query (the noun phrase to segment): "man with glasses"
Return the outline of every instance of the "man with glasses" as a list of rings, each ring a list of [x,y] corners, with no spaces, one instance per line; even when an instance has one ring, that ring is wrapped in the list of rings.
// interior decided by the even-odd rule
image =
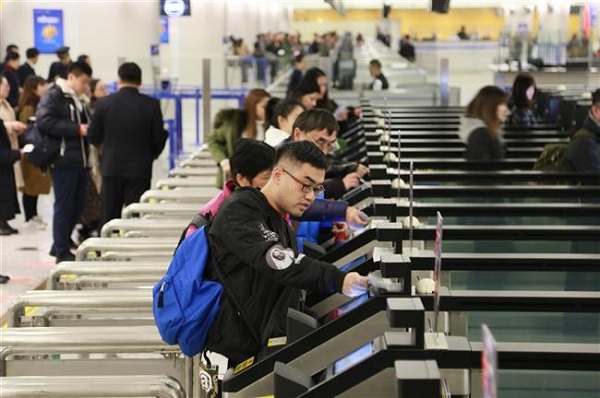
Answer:
[[[322,189],[327,163],[323,154],[311,142],[292,142],[279,149],[270,179],[262,189],[242,188],[235,191],[221,206],[209,228],[208,235],[214,266],[218,266],[225,277],[225,282],[237,304],[227,295],[222,296],[220,310],[208,336],[207,349],[228,357],[230,367],[261,353],[270,339],[286,335],[286,314],[288,308],[302,309],[299,288],[328,294],[339,292],[352,297],[362,294],[368,287],[367,278],[354,272],[346,273],[331,264],[307,257],[298,252],[294,233],[287,220],[287,214],[299,219]],[[216,280],[215,273],[209,266],[206,278]]]
[[[345,221],[350,224],[364,226],[368,219],[362,212],[343,201],[335,200],[319,200],[314,202],[304,214],[299,224],[295,226],[296,233],[300,250],[304,251],[304,242],[318,243],[320,236],[324,241],[330,237],[330,231],[337,235],[344,232],[347,226],[338,223]],[[316,108],[305,111],[299,115],[293,126],[292,134],[286,142],[292,141],[309,141],[313,143],[326,155],[334,148],[338,129],[338,124],[333,114],[328,111]],[[325,195],[318,198],[340,198],[346,190],[359,185],[361,178],[369,171],[365,166],[352,162],[340,165],[335,165],[328,159],[328,171],[325,176],[331,177],[342,174],[345,178],[330,178],[323,183]],[[327,232],[327,236],[322,236],[323,231]],[[332,195],[332,191],[337,193]]]
[[[301,113],[295,121],[290,139],[296,141],[307,140],[313,142],[326,156],[336,148],[336,142],[338,129],[338,125],[334,115],[330,112],[322,109],[313,108]],[[359,185],[362,177],[368,173],[368,168],[364,165],[353,162],[339,162],[332,159],[328,159],[329,163],[326,175],[327,179],[324,183],[325,191],[325,198],[330,199],[338,199],[342,197],[345,192]]]

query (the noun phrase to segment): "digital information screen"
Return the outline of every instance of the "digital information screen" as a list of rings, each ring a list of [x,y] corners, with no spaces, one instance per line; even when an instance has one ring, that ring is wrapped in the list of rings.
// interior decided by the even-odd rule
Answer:
[[[358,307],[362,304],[369,300],[369,293],[364,293],[363,295],[359,296],[348,302],[342,305],[328,313],[326,317],[326,322],[328,322],[338,318],[339,317]]]
[[[338,374],[342,372],[360,362],[370,356],[373,352],[373,344],[374,343],[370,342],[365,345],[361,347],[335,362],[333,366],[333,375]]]
[[[366,254],[362,256],[361,256],[354,260],[353,260],[346,264],[341,267],[340,268],[341,271],[348,272],[355,267],[361,264],[367,260],[368,256]]]

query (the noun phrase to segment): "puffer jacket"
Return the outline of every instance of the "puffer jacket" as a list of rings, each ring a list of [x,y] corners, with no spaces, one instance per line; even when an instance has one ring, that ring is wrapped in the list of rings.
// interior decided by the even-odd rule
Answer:
[[[83,98],[77,98],[75,94],[64,79],[57,79],[56,84],[51,87],[41,98],[36,111],[36,122],[40,131],[46,134],[51,138],[59,140],[64,139],[64,145],[58,158],[54,163],[54,167],[88,168],[89,144],[87,137],[79,136],[79,125],[89,123],[90,115],[87,107],[83,102]]]
[[[591,114],[586,119],[581,129],[593,133],[594,136],[580,136],[574,137],[567,151],[567,158],[574,171],[582,173],[600,173],[600,123],[595,120]]]

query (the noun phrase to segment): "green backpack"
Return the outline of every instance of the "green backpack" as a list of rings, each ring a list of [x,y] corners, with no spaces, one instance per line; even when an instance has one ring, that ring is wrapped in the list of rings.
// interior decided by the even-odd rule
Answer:
[[[555,144],[547,144],[534,164],[533,169],[537,171],[556,172],[568,172],[573,171],[573,169],[567,158],[567,151],[570,144],[566,143],[557,143]],[[583,129],[578,131],[573,137],[572,140],[578,137],[586,137],[595,138],[595,133]]]

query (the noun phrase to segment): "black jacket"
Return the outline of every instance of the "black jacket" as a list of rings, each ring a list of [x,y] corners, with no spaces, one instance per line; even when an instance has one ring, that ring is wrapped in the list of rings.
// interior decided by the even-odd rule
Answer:
[[[50,65],[48,79],[46,80],[50,83],[54,82],[54,80],[58,77],[65,79],[67,78],[67,73],[69,65],[69,64],[65,65],[63,64],[59,61],[55,61]]]
[[[327,159],[328,163],[326,175],[326,178],[344,178],[348,174],[356,171],[358,164],[357,162],[350,162],[328,156]]]
[[[583,136],[575,137],[570,144],[567,153],[567,158],[575,171],[583,173],[600,173],[600,128],[596,122],[588,115],[581,129],[586,130],[595,134],[595,138]]]
[[[38,105],[36,112],[36,122],[40,131],[57,140],[64,138],[65,144],[65,149],[63,154],[54,164],[55,167],[88,167],[89,145],[87,137],[83,137],[79,136],[79,125],[88,123],[90,117],[86,106],[83,104],[83,111],[79,112],[74,99],[71,95],[65,92],[55,83],[42,97]]]
[[[2,187],[0,190],[0,221],[6,221],[14,218],[16,213],[20,213],[17,197],[17,192],[14,173],[13,164],[20,159],[20,152],[11,148],[4,122],[0,118],[0,187]]]
[[[10,105],[14,108],[18,108],[18,103],[20,92],[19,93],[20,84],[18,76],[16,71],[5,65],[5,66],[2,72],[3,76],[7,79],[8,83],[9,83],[10,89],[7,99]]]
[[[103,177],[148,178],[152,178],[152,163],[164,149],[168,134],[164,129],[162,114],[159,101],[141,93],[134,87],[123,87],[118,92],[97,101],[88,134],[91,143],[97,146],[102,146],[102,158],[101,165]]]
[[[20,86],[23,87],[24,83],[28,76],[35,75],[35,70],[27,63],[23,63],[19,68],[17,71],[17,75],[20,83]]]
[[[342,291],[344,273],[332,265],[298,254],[294,233],[286,220],[270,206],[265,196],[258,190],[251,188],[243,188],[236,191],[222,204],[211,225],[208,233],[213,263],[219,266],[225,276],[227,285],[254,329],[256,335],[260,336],[260,345],[251,338],[251,333],[236,312],[230,299],[224,293],[221,300],[221,309],[209,333],[207,348],[225,356],[233,363],[238,363],[252,356],[257,355],[271,337],[286,336],[286,314],[289,307],[299,307],[299,288],[328,294]],[[214,272],[208,272],[207,278],[215,280]]]
[[[498,137],[493,137],[487,128],[483,127],[479,127],[471,132],[468,137],[465,155],[466,160],[473,161],[495,161],[503,159],[503,149],[501,141]]]

